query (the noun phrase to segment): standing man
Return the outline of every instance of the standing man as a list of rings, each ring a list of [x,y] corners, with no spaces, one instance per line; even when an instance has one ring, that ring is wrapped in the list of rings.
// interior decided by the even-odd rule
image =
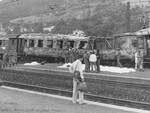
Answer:
[[[135,69],[137,70],[139,68],[139,64],[138,59],[139,52],[136,48],[135,55]]]
[[[91,71],[93,72],[97,70],[96,64],[97,60],[96,54],[95,54],[93,50],[92,53],[91,53],[89,58],[90,66]]]
[[[65,63],[69,63],[69,50],[66,49],[65,58]]]
[[[3,55],[3,56],[2,60],[3,59],[2,63],[2,67],[5,68],[8,66],[9,61],[9,57],[6,51]]]
[[[84,98],[84,92],[78,90],[78,88],[77,88],[79,83],[78,82],[74,76],[73,79],[73,90],[72,101],[73,103],[77,103],[77,99],[79,94],[79,104],[83,104]],[[82,67],[82,59],[83,61],[82,55],[79,55],[77,60],[73,62],[72,66],[70,68],[70,72],[74,73],[75,71],[79,71],[80,75],[81,81],[84,81],[84,79]]]
[[[85,72],[89,72],[90,70],[90,65],[89,58],[89,54],[86,50],[83,56],[85,65]]]
[[[138,58],[139,64],[139,71],[144,71],[143,66],[143,58],[144,54],[143,50],[139,50],[139,54]]]
[[[117,48],[116,55],[117,61],[117,65],[118,67],[122,67],[122,65],[120,61],[121,53],[120,48]]]
[[[96,57],[97,55],[97,60],[96,64],[97,68],[97,72],[100,72],[100,57],[99,48],[97,51]]]

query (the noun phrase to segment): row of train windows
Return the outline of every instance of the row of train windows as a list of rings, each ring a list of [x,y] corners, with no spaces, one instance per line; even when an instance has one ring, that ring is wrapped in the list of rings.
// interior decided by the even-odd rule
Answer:
[[[46,47],[51,48],[53,48],[54,43],[53,40],[47,40],[45,44],[46,44]],[[63,40],[57,40],[56,44],[57,48],[63,48],[64,44],[63,45]],[[37,45],[37,47],[45,47],[44,44],[44,40],[38,40]],[[28,46],[31,47],[35,47],[35,40],[31,39],[30,38]],[[68,41],[66,46],[69,47],[73,48],[74,44],[74,41]],[[27,43],[27,41],[25,42]],[[28,44],[26,44],[26,45],[27,45]]]
[[[57,40],[56,42],[52,40],[46,40],[46,44],[44,41],[45,40],[38,40],[36,45],[35,43],[35,40],[31,39],[29,41],[28,47],[35,47],[35,45],[38,47],[43,47],[54,48],[52,47],[57,48],[64,48],[62,49],[74,48],[75,42],[76,41],[69,41]],[[81,49],[86,49],[87,45],[88,45],[87,41],[80,41],[78,46],[77,44],[78,47],[76,48]],[[27,39],[25,42],[26,44],[25,45],[27,46]],[[44,45],[45,44],[47,45]]]
[[[42,40],[38,40],[37,47],[44,47],[44,41]],[[47,40],[47,47],[52,48],[53,46],[53,41],[51,40]],[[29,47],[35,47],[35,40],[31,40],[33,39],[29,40]],[[26,42],[27,44],[27,41]]]
[[[7,44],[7,40],[0,40],[0,46],[3,46]]]

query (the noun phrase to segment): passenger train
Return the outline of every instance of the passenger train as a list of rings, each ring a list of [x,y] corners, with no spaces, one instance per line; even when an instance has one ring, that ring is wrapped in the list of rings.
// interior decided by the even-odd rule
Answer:
[[[65,62],[65,58],[70,48],[74,48],[78,50],[78,54],[84,54],[86,50],[87,51],[99,50],[101,58],[101,64],[108,65],[116,65],[116,54],[117,48],[120,48],[121,55],[120,56],[121,63],[127,66],[134,63],[134,54],[136,49],[139,48],[143,50],[145,56],[149,56],[150,55],[148,41],[149,43],[149,39],[148,37],[138,36],[134,33],[127,33],[116,35],[112,37],[94,37],[76,36],[72,35],[52,34],[37,34],[33,33],[31,34],[8,34],[1,36],[0,37],[0,53],[1,57],[6,52],[10,58],[17,57],[18,61],[25,61],[27,62],[36,60],[40,62],[46,61],[47,62],[57,62],[59,58],[60,61]]]

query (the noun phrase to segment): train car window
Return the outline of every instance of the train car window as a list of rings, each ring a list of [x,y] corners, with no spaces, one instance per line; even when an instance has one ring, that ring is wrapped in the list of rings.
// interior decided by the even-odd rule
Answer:
[[[63,41],[61,40],[57,40],[57,48],[62,48],[63,46]]]
[[[53,40],[47,40],[47,47],[49,48],[53,48]]]
[[[113,40],[111,39],[106,39],[106,49],[112,49],[113,47]]]
[[[81,41],[79,45],[79,49],[86,49],[87,45],[88,45],[87,41]]]
[[[29,41],[29,47],[34,47],[34,41],[35,40],[31,39]]]
[[[24,43],[24,47],[27,47],[27,40],[25,40]]]
[[[13,39],[12,41],[12,45],[14,45],[15,41]]]
[[[97,39],[96,41],[95,39],[94,46],[95,44],[94,49],[98,49],[102,50],[106,49],[106,41],[103,39]]]
[[[137,47],[137,40],[132,40],[132,43],[133,47]]]
[[[141,38],[139,38],[138,43],[139,48],[142,49],[144,48],[144,40]]]
[[[74,41],[67,41],[67,48],[74,48]]]
[[[0,40],[0,46],[2,46],[2,40]]]
[[[147,47],[150,48],[150,40],[147,40]]]
[[[43,47],[43,40],[38,40],[38,47]]]

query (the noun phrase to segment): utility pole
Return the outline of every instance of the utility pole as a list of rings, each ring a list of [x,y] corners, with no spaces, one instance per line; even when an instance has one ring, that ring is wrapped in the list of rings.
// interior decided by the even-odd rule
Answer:
[[[131,31],[131,15],[130,6],[130,2],[127,2],[126,17],[126,31],[129,32]]]

